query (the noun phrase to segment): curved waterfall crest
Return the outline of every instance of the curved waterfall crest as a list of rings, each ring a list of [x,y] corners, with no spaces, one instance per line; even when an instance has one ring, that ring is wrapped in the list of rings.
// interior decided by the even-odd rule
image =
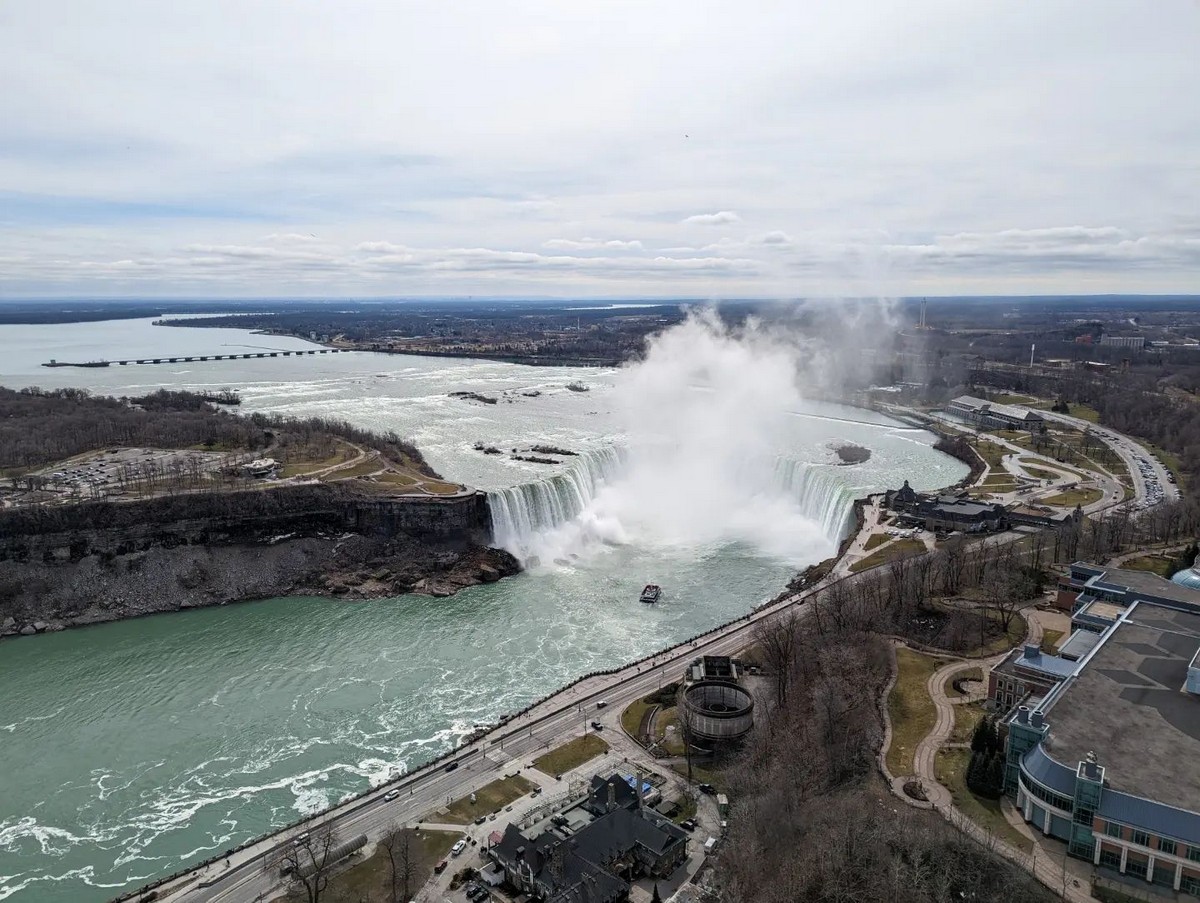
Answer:
[[[539,533],[559,527],[580,516],[605,483],[620,475],[626,461],[626,453],[618,447],[609,446],[587,452],[579,456],[566,471],[547,478],[488,493],[494,544],[523,558],[527,554],[530,543]]]
[[[541,539],[589,515],[603,487],[620,483],[630,465],[630,454],[623,448],[611,446],[582,454],[564,473],[488,493],[494,544],[529,562],[540,550]],[[768,461],[742,463],[735,478],[748,494],[787,498],[798,505],[800,515],[814,522],[829,542],[838,543],[851,526],[855,488],[846,484],[833,465],[808,463],[780,456]]]

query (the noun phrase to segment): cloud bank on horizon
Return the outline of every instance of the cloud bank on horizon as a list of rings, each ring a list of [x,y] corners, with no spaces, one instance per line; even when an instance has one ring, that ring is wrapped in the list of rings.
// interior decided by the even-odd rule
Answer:
[[[513,0],[485,4],[265,2],[154,3],[47,0],[0,11],[0,296],[384,296],[446,294],[706,297],[971,293],[1195,292],[1200,284],[1200,56],[1200,4],[1188,0],[997,5],[918,0],[902,3],[731,2],[589,3]]]

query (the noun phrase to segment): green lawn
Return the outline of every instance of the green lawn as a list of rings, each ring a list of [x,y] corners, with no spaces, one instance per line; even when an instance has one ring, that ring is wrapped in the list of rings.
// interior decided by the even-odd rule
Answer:
[[[515,775],[494,781],[476,791],[476,802],[472,804],[469,794],[451,803],[444,812],[439,811],[430,816],[428,820],[449,824],[469,824],[481,815],[487,815],[495,812],[534,789],[534,783],[519,775]]]
[[[892,736],[886,758],[888,768],[895,777],[912,773],[915,747],[931,731],[936,721],[936,709],[927,692],[927,681],[942,663],[936,659],[899,646],[896,650],[897,678],[888,699],[888,713],[892,728]]]
[[[322,903],[388,903],[392,900],[390,863],[386,851],[378,845],[373,855],[350,868],[333,876],[321,897]],[[446,856],[461,835],[448,832],[410,830],[410,855],[415,863],[415,873],[409,885],[410,897],[428,880],[437,862]],[[281,898],[289,903],[301,903],[308,900],[302,887],[296,892]]]
[[[554,749],[533,761],[533,766],[544,773],[553,776],[561,775],[599,755],[608,751],[609,746],[601,737],[594,733],[589,733]]]
[[[1072,508],[1078,505],[1085,506],[1099,501],[1103,497],[1103,493],[1100,489],[1086,488],[1071,489],[1039,500],[1041,504],[1058,507],[1068,507]]]
[[[981,681],[983,677],[982,667],[974,667],[954,675],[947,677],[944,687],[944,691],[948,697],[959,697],[965,695],[954,688],[953,683],[955,679]]]
[[[955,743],[969,743],[977,725],[983,716],[984,712],[980,704],[959,704],[954,707],[955,722],[948,742]]]
[[[682,740],[676,707],[660,709],[655,718],[655,738],[671,756],[676,756],[684,755],[686,751]],[[674,731],[668,734],[667,727],[675,727]]]
[[[986,655],[996,654],[1013,648],[1024,639],[1027,631],[1024,619],[1015,614],[1010,620],[1006,632],[989,641],[980,651]],[[1000,626],[1000,617],[994,613],[989,613],[989,617],[994,621],[997,630]]]
[[[1150,554],[1131,559],[1120,565],[1120,568],[1152,572],[1164,577],[1171,577],[1176,560],[1170,556],[1164,556],[1156,554]]]
[[[623,728],[627,733],[635,738],[639,738],[639,733],[643,717],[652,704],[643,699],[637,699],[623,711],[621,718]]]
[[[915,539],[904,538],[896,540],[893,544],[878,549],[849,567],[852,572],[858,572],[887,562],[893,559],[925,551],[925,545],[920,541]]]
[[[952,794],[955,806],[973,821],[1002,840],[1026,853],[1032,851],[1032,842],[1008,823],[1001,810],[999,801],[978,797],[966,787],[966,772],[970,759],[970,749],[940,749],[936,758],[936,779],[949,789]]]
[[[1052,629],[1045,629],[1043,633],[1043,637],[1041,645],[1041,650],[1046,653],[1053,654],[1057,651],[1059,640],[1064,636],[1064,631]]]
[[[870,551],[888,541],[891,537],[886,534],[881,533],[877,533],[869,536],[864,546],[864,551]]]

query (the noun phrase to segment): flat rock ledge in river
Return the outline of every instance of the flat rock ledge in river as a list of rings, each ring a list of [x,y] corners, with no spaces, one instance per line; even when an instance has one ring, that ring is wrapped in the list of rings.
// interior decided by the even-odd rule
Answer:
[[[156,613],[177,611],[280,596],[321,596],[351,600],[393,597],[413,593],[445,598],[466,587],[492,582],[521,571],[518,561],[505,551],[470,543],[440,543],[347,534],[339,537],[303,537],[271,543],[162,547],[115,555],[87,555],[76,561],[0,561],[0,638],[14,638]]]

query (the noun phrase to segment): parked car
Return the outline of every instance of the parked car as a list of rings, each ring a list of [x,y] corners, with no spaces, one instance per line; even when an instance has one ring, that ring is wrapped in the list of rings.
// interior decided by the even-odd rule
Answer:
[[[714,795],[716,792],[715,787],[713,785],[706,783],[702,783],[698,785],[698,789],[703,793],[707,795]]]
[[[434,869],[435,873],[441,874],[447,868],[448,864],[448,859],[443,858],[435,865]]]
[[[467,843],[465,839],[461,839],[455,843],[451,850],[452,856],[459,856],[465,850]]]
[[[694,819],[689,818],[679,824],[679,827],[686,831],[691,832],[697,828],[697,824]]]
[[[591,721],[591,727],[596,731],[602,731],[604,727],[603,724],[598,721]]]

